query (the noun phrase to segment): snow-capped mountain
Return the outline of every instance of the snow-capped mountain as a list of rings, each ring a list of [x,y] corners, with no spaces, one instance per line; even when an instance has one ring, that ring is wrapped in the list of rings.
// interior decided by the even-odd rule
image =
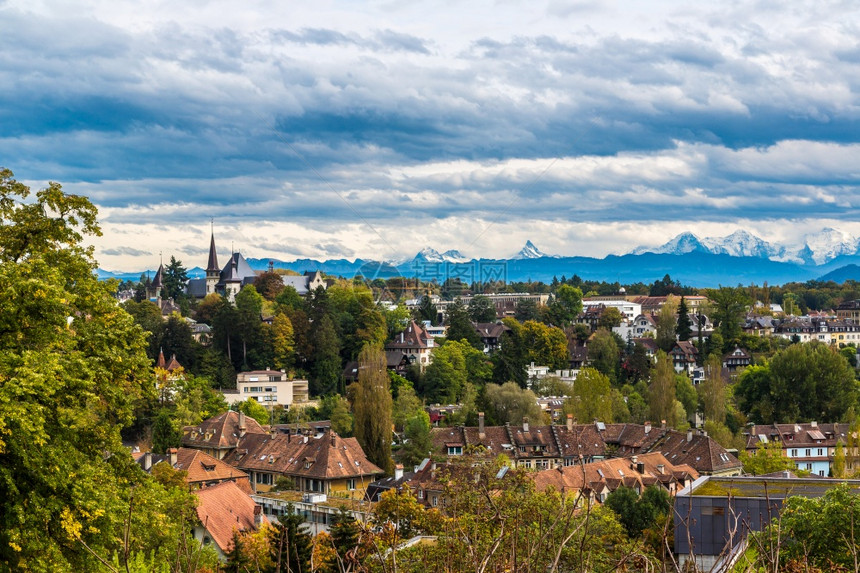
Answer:
[[[517,260],[526,259],[533,259],[551,256],[543,252],[537,247],[528,239],[524,247],[512,258]]]
[[[697,251],[741,257],[752,257],[768,259],[773,261],[820,265],[828,262],[842,255],[860,255],[860,240],[845,232],[830,228],[825,228],[818,232],[804,235],[801,244],[788,246],[771,243],[743,230],[739,230],[725,237],[708,237],[701,239],[689,232],[681,233],[663,245],[656,247],[640,246],[630,252],[635,255],[646,253],[669,254],[679,255]]]
[[[709,248],[695,235],[689,232],[685,232],[678,235],[666,243],[658,247],[639,246],[630,253],[636,255],[647,253],[664,254],[684,254],[692,252],[711,252]]]
[[[470,261],[457,250],[450,250],[440,253],[436,250],[430,247],[425,247],[415,255],[412,261],[435,263],[449,262],[450,263],[462,263]]]
[[[847,233],[831,228],[825,228],[816,233],[811,233],[804,236],[804,245],[798,252],[798,258],[808,263],[822,264],[842,255],[851,255],[858,252],[858,239]]]
[[[743,230],[738,230],[730,235],[720,238],[707,238],[702,241],[713,254],[726,254],[739,257],[780,258],[784,256],[786,251],[785,247],[772,244]]]

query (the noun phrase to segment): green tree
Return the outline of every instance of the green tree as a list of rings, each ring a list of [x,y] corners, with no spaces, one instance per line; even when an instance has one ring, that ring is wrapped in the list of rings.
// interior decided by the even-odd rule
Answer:
[[[238,403],[234,408],[250,417],[254,419],[262,425],[268,425],[271,421],[271,412],[264,406],[252,398],[248,398],[247,400]]]
[[[608,307],[603,310],[600,316],[597,324],[598,328],[602,328],[608,330],[620,326],[620,325],[624,318],[621,312],[615,307]]]
[[[411,384],[402,386],[393,404],[393,421],[395,428],[399,431],[403,431],[408,420],[424,411],[424,409],[421,401],[417,396]]]
[[[658,521],[659,517],[667,514],[672,506],[668,492],[660,486],[650,486],[646,488],[640,497],[632,488],[621,486],[607,496],[605,504],[615,513],[630,537],[639,537],[645,529],[651,527]]]
[[[752,419],[760,423],[813,421],[839,421],[844,419],[852,409],[857,410],[858,391],[853,370],[840,353],[826,345],[813,341],[805,344],[796,344],[778,352],[769,364],[749,367],[741,374],[735,393],[740,409]]]
[[[314,359],[311,374],[311,393],[317,395],[330,394],[336,391],[342,372],[342,365],[340,357],[340,341],[332,321],[328,314],[324,314],[321,319],[314,323],[311,334]]]
[[[686,414],[685,419],[691,421],[698,408],[699,399],[696,389],[688,377],[684,374],[676,375],[676,398],[683,406]]]
[[[236,323],[234,327],[242,342],[243,367],[249,368],[248,355],[248,347],[252,346],[258,342],[261,329],[261,315],[264,298],[256,290],[253,285],[245,285],[235,298],[236,314]]]
[[[251,563],[249,557],[245,554],[243,537],[238,529],[234,529],[231,542],[227,550],[224,555],[225,560],[224,569],[225,573],[243,573]]]
[[[335,561],[326,565],[325,570],[334,573],[352,570],[361,563],[360,556],[356,554],[359,548],[359,542],[361,527],[351,513],[347,510],[345,506],[341,506],[331,519],[330,530],[331,540],[335,553]]]
[[[569,367],[569,354],[566,336],[560,328],[548,326],[539,322],[528,321],[520,328],[520,335],[521,351],[524,355],[526,365],[532,362],[538,365],[544,365],[554,369],[561,369]]]
[[[520,424],[524,418],[528,418],[532,423],[540,423],[543,419],[543,414],[536,402],[536,395],[530,390],[524,389],[512,382],[508,382],[500,386],[495,384],[488,384],[485,389],[485,399],[487,406],[487,415],[498,424],[510,423],[515,424]]]
[[[692,322],[689,316],[688,308],[684,297],[682,296],[679,304],[677,313],[678,313],[677,323],[675,332],[679,341],[688,341],[692,333]]]
[[[557,289],[553,300],[549,305],[547,309],[550,322],[557,327],[564,328],[571,324],[582,311],[582,301],[583,293],[579,288],[564,284]]]
[[[162,408],[157,415],[153,424],[152,433],[152,448],[154,453],[163,454],[170,448],[179,448],[181,440],[181,435],[179,431],[175,426],[172,418],[167,410]]]
[[[353,405],[356,438],[370,461],[390,474],[392,469],[391,450],[392,424],[392,399],[390,394],[385,355],[381,349],[369,346],[359,354],[359,373],[355,398]]]
[[[747,307],[751,303],[742,288],[721,287],[717,289],[708,289],[706,293],[711,303],[713,321],[725,343],[730,348],[737,344],[740,336],[743,317]]]
[[[163,294],[162,298],[171,298],[176,301],[184,300],[186,297],[186,289],[188,281],[187,269],[172,255],[168,266],[165,268],[163,278]]]
[[[305,301],[302,297],[292,285],[285,285],[275,297],[275,309],[284,312],[300,309],[304,309],[305,305]]]
[[[272,321],[271,331],[272,335],[272,350],[274,358],[274,366],[278,369],[288,369],[294,364],[295,356],[295,338],[292,323],[287,315],[281,312],[276,313]]]
[[[269,545],[271,552],[272,561],[275,565],[275,571],[311,572],[312,545],[312,538],[303,528],[304,519],[301,515],[297,514],[293,505],[289,503],[286,510],[271,527],[269,537]]]
[[[525,367],[528,363],[522,339],[523,326],[515,320],[506,317],[502,322],[510,329],[503,333],[500,340],[500,349],[492,355],[493,367],[492,380],[501,383],[511,380],[523,388],[527,385],[527,375]]]
[[[845,449],[841,440],[841,438],[837,443],[835,450],[832,466],[832,477],[841,479],[846,477],[846,458]]]
[[[471,345],[479,350],[483,348],[480,338],[480,336],[472,323],[468,311],[459,299],[448,307],[445,322],[447,326],[446,337],[447,340],[457,341],[466,340]]]
[[[482,295],[475,295],[469,304],[468,313],[472,322],[481,323],[492,323],[496,321],[497,315],[495,305],[489,297]]]
[[[610,423],[614,421],[612,413],[613,407],[611,389],[609,378],[594,368],[584,368],[579,372],[573,385],[573,395],[566,402],[564,406],[564,414],[573,413],[578,422],[587,424],[596,420]]]
[[[275,301],[280,293],[284,290],[285,286],[281,275],[272,271],[267,271],[256,276],[253,285],[257,291],[265,299],[269,301]]]
[[[422,297],[417,310],[417,318],[422,321],[430,321],[432,325],[438,325],[438,310],[429,293],[424,294]]]
[[[620,368],[621,350],[611,332],[604,328],[599,328],[590,339],[588,346],[588,352],[589,364],[607,377],[612,384],[616,383],[618,379],[618,372]]]
[[[163,520],[161,530],[147,530],[148,520],[133,520],[129,531],[130,551],[154,550],[161,544],[170,547],[167,537],[177,533],[175,518],[163,515],[163,507],[171,493],[134,471],[128,450],[123,446],[119,430],[131,425],[136,408],[155,399],[150,363],[145,354],[144,332],[112,296],[117,283],[97,281],[91,247],[83,247],[84,236],[100,235],[95,207],[84,197],[65,194],[55,182],[31,197],[29,188],[15,180],[9,170],[0,170],[0,399],[0,563],[9,570],[94,570],[100,566],[90,550],[106,558],[119,549],[134,487],[142,509]],[[184,514],[186,497],[174,497],[176,515]]]
[[[649,414],[653,422],[658,423],[665,419],[670,426],[676,425],[675,414],[676,391],[675,386],[675,375],[670,356],[659,350],[657,357],[657,361],[649,389]]]
[[[405,421],[405,435],[406,441],[402,447],[400,453],[400,461],[407,467],[418,465],[424,458],[428,456],[433,447],[430,435],[430,421],[429,416],[426,412],[422,411]]]
[[[724,424],[726,416],[726,386],[722,376],[722,369],[721,360],[718,355],[711,355],[706,362],[705,367],[705,379],[699,387],[704,414],[704,419],[713,421],[720,424]]]
[[[666,352],[670,352],[676,341],[676,312],[677,306],[674,297],[669,297],[663,305],[661,306],[656,318],[656,334],[655,339],[660,350]]]
[[[538,302],[532,299],[526,299],[524,300],[520,300],[516,305],[514,317],[517,321],[522,322],[529,320],[537,321],[540,317],[540,311],[538,306]]]

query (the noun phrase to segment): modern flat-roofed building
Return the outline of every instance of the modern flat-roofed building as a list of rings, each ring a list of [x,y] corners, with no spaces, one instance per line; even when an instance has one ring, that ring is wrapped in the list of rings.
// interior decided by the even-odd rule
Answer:
[[[309,403],[309,389],[307,380],[289,380],[286,371],[267,370],[244,372],[237,374],[237,393],[231,393],[229,398],[240,401],[244,401],[250,398],[266,406],[281,405],[287,407],[297,404]]]

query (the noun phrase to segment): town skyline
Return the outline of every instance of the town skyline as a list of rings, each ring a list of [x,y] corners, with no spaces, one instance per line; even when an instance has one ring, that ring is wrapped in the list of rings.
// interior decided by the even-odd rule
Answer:
[[[249,257],[398,260],[426,247],[461,250],[467,257],[509,257],[530,239],[546,253],[598,257],[664,243],[684,230],[715,237],[744,229],[770,242],[787,243],[828,226],[858,236],[858,76],[857,9],[841,4],[678,6],[665,2],[642,2],[634,8],[602,2],[472,3],[467,10],[444,3],[366,3],[360,12],[344,1],[283,9],[266,1],[241,6],[216,1],[192,7],[142,3],[27,3],[9,0],[0,4],[0,17],[9,25],[0,42],[8,58],[0,64],[6,90],[0,94],[0,158],[18,179],[36,189],[56,180],[69,192],[88,196],[99,207],[104,236],[94,241],[100,267],[118,272],[151,267],[161,251],[191,263],[205,251],[212,217],[217,233]]]

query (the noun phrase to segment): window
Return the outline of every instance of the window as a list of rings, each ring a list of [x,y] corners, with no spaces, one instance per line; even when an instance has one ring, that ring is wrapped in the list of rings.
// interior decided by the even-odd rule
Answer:
[[[823,454],[823,449],[819,448],[817,451],[817,455],[820,456],[824,455]]]
[[[433,495],[432,498],[432,506],[436,507],[438,504],[438,497],[435,495]]]
[[[812,463],[807,463],[806,465],[806,469],[811,471],[813,468]]]
[[[811,456],[811,449],[806,449],[805,452],[805,456],[807,457]]]
[[[797,449],[792,449],[790,455],[792,457],[797,457]]]
[[[257,472],[256,477],[256,483],[262,485],[272,485],[273,481],[272,477],[273,478],[272,474],[267,473]]]
[[[462,455],[462,446],[449,446],[448,449],[448,455]]]
[[[819,475],[823,477],[824,475],[824,470],[819,470]]]
[[[355,490],[356,488],[356,481],[353,477],[352,479],[347,479],[347,489],[350,490]]]
[[[423,500],[424,498],[424,494],[423,490],[419,489],[417,492],[417,495],[419,500]]]

